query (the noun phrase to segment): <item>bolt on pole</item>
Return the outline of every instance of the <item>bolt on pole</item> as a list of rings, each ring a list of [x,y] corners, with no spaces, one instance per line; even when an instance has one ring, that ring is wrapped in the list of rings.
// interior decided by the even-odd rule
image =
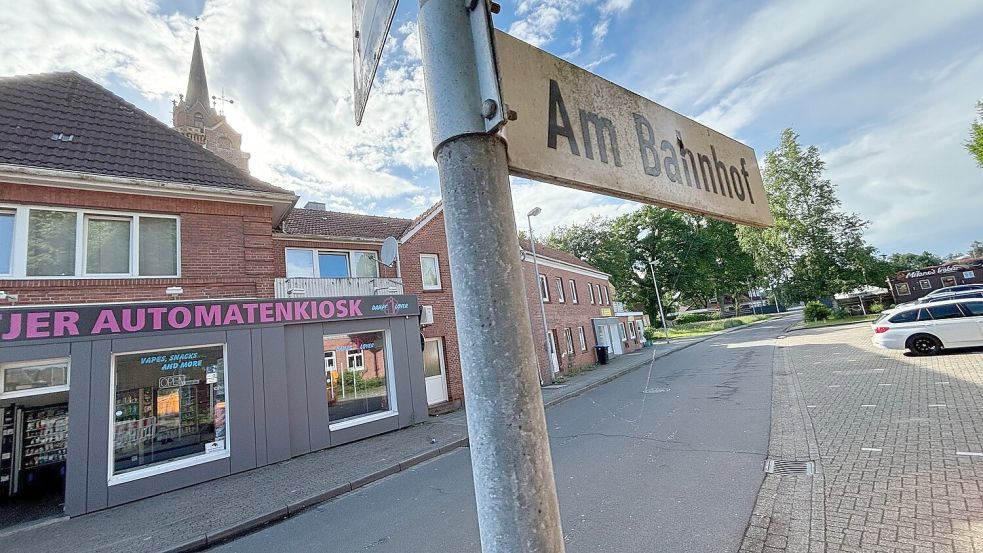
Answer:
[[[486,1],[420,0],[419,27],[432,137],[442,192],[458,333],[469,345],[460,352],[480,536],[483,553],[563,553],[564,547],[542,396],[511,197],[505,144],[488,118],[506,111],[499,98],[488,95],[497,90]],[[491,111],[488,99],[499,106]]]

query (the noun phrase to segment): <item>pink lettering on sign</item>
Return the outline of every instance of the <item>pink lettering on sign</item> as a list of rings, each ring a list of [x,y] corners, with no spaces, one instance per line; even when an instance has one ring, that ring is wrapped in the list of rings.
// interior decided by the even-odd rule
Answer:
[[[195,306],[195,327],[205,327],[218,325],[222,325],[221,306],[219,305],[203,306]]]
[[[261,323],[271,323],[275,321],[274,316],[272,303],[263,303],[259,305],[260,314],[259,319]]]
[[[147,309],[147,312],[151,315],[152,319],[152,328],[155,330],[161,330],[163,327],[163,316],[167,311],[167,307],[155,307]]]
[[[0,339],[5,340],[15,340],[21,337],[20,336],[22,331],[22,315],[17,313],[9,315],[9,327],[6,333],[0,334]],[[0,320],[3,320],[4,315],[0,315]]]
[[[96,335],[107,331],[111,333],[118,333],[121,331],[120,327],[112,310],[108,309],[103,309],[97,317],[92,329],[91,334]]]
[[[26,335],[27,338],[45,338],[50,336],[50,313],[38,312],[27,314]]]
[[[288,321],[293,321],[293,304],[289,303],[279,303],[275,305],[276,311],[275,320],[279,322]]]
[[[136,332],[144,329],[146,322],[146,312],[142,309],[122,309],[122,327],[125,332]]]
[[[182,329],[191,324],[192,320],[191,310],[186,307],[175,307],[168,312],[168,324],[175,329]]]
[[[234,324],[243,324],[244,321],[240,310],[238,306],[233,304],[228,306],[228,308],[224,322],[224,325],[227,326]]]
[[[322,318],[332,318],[334,315],[335,308],[334,304],[330,301],[324,300],[326,301],[322,301],[318,307],[318,312]]]
[[[361,304],[362,300],[349,300],[349,310],[350,316],[354,317],[359,316],[357,317],[363,316],[361,309]]]
[[[54,319],[54,334],[56,337],[69,336],[78,336],[79,332],[78,328],[79,314],[71,311],[60,311],[55,313]]]

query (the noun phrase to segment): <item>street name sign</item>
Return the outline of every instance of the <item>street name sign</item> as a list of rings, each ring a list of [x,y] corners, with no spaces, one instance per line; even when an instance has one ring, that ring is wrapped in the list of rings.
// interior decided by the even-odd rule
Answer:
[[[503,128],[508,145],[509,170],[514,175],[759,227],[774,225],[753,149],[741,143],[598,76],[502,32],[495,31],[496,53],[503,100],[518,117]]]
[[[353,18],[353,51],[355,120],[357,126],[361,124],[370,90],[380,61],[382,52],[394,17],[398,0],[352,0]]]

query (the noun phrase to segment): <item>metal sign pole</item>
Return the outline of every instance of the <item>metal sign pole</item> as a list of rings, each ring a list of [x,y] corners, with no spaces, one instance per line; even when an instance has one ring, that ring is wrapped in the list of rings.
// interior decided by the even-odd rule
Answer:
[[[481,72],[494,67],[485,1],[420,0],[419,28],[430,115],[431,131],[440,179],[454,291],[458,333],[469,343],[460,351],[480,537],[483,553],[563,553],[564,547],[545,418],[512,205],[505,144],[493,131],[503,108],[497,93],[497,76]]]
[[[659,287],[656,278],[654,267],[655,260],[650,260],[649,264],[653,280],[653,284],[656,293],[660,316],[667,343],[670,343],[669,333],[666,319],[664,313]]]

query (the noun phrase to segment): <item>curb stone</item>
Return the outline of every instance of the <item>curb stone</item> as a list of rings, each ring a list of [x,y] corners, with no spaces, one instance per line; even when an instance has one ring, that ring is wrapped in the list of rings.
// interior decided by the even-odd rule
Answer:
[[[301,499],[272,512],[263,514],[167,549],[161,550],[161,553],[191,553],[215,546],[252,532],[271,522],[292,517],[304,510],[333,499],[391,475],[401,472],[419,464],[442,456],[459,448],[469,446],[469,438],[465,437],[435,449],[415,456],[388,467],[381,469],[345,485]],[[551,407],[612,381],[638,369],[646,364],[708,340],[729,333],[748,328],[757,324],[778,319],[770,318],[724,330],[693,339],[688,343],[677,348],[660,353],[654,352],[652,356],[631,364],[603,378],[582,387],[559,393],[556,397],[544,402],[544,408]]]

